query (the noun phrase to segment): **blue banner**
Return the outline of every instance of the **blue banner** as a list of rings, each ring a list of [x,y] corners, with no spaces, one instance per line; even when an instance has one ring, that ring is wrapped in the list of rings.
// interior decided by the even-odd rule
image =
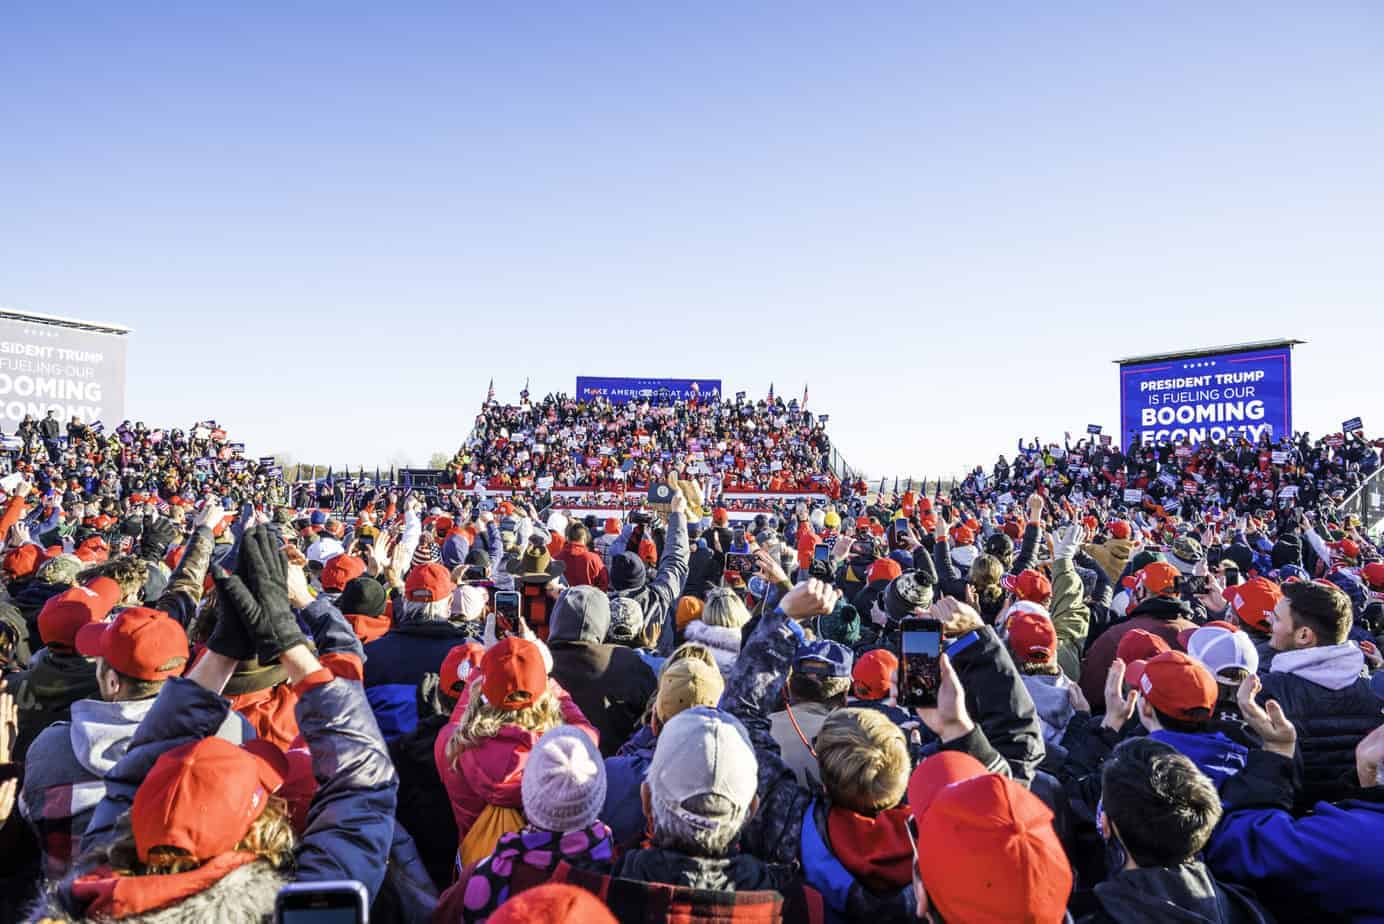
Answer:
[[[1242,437],[1256,443],[1265,433],[1273,442],[1292,434],[1291,393],[1291,347],[1169,359],[1120,366],[1122,437],[1126,447],[1137,437],[1143,444],[1217,441]]]
[[[664,397],[685,401],[695,397],[708,401],[720,399],[721,380],[703,379],[630,378],[624,377],[598,377],[578,376],[576,384],[576,399],[584,401],[602,397],[614,403],[625,403],[632,400],[655,399]]]

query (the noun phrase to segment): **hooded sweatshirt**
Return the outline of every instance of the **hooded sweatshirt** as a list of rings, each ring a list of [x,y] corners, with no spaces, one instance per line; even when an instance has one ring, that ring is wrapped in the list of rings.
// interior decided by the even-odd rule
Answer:
[[[35,654],[27,671],[11,676],[8,681],[19,711],[19,731],[14,751],[15,760],[23,759],[28,748],[41,731],[56,722],[69,720],[71,703],[88,698],[97,698],[99,694],[93,661],[75,654],[57,652],[50,648],[43,648]]]
[[[1068,690],[1074,683],[1065,675],[1060,673],[1055,675],[1024,674],[1021,679],[1034,702],[1042,728],[1045,745],[1059,744],[1075,711],[1071,703]]]
[[[1203,864],[1194,862],[1175,867],[1123,870],[1108,881],[1096,885],[1094,891],[1101,910],[1081,919],[1081,924],[1101,924],[1106,921],[1124,924],[1266,924],[1271,920],[1248,894],[1238,889],[1216,882]]]

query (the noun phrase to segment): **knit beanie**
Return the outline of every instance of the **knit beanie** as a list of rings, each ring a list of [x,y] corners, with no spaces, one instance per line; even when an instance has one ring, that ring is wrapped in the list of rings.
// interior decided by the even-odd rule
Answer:
[[[699,618],[704,607],[703,601],[699,598],[685,594],[678,601],[675,617],[675,624],[678,632],[682,632],[688,624]]]
[[[387,596],[383,586],[374,577],[360,576],[347,583],[336,602],[336,606],[341,613],[348,615],[360,615],[378,617],[384,613]]]
[[[440,562],[441,558],[440,553],[436,545],[430,542],[420,542],[413,552],[411,563],[411,567],[417,567],[436,562]]]
[[[564,725],[550,730],[538,740],[530,754],[523,773],[521,788],[524,813],[529,823],[542,830],[561,833],[582,830],[596,821],[605,799],[607,780],[602,757],[586,733],[575,727]]]
[[[637,600],[629,597],[611,596],[610,601],[610,620],[606,641],[611,643],[622,644],[633,642],[644,624],[643,608]]]
[[[892,620],[899,620],[929,606],[933,599],[933,588],[931,583],[925,583],[924,574],[914,571],[904,573],[890,582],[883,596],[884,607]]]

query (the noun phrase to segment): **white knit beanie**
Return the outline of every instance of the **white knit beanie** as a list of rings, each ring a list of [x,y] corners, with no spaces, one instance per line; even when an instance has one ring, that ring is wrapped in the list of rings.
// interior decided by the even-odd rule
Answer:
[[[573,726],[559,726],[544,734],[535,745],[524,769],[521,785],[524,813],[529,824],[542,830],[563,833],[587,828],[597,820],[606,795],[607,781],[602,757],[586,733]]]

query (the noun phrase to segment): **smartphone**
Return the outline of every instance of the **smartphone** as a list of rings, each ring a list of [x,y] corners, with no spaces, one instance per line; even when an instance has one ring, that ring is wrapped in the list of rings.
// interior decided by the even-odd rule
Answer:
[[[818,543],[814,545],[813,556],[813,561],[827,562],[830,558],[831,547],[825,543]]]
[[[734,571],[747,578],[755,572],[756,564],[753,554],[741,552],[731,552],[726,554],[726,570]]]
[[[1208,591],[1208,576],[1204,575],[1187,575],[1184,579],[1184,585],[1188,593],[1195,595],[1205,595]]]
[[[519,620],[521,601],[521,594],[516,591],[496,591],[495,596],[496,626],[495,632],[497,640],[514,633]]]
[[[367,924],[369,896],[363,884],[354,880],[329,881],[293,883],[281,888],[276,898],[274,919],[277,924]]]
[[[1241,571],[1237,568],[1229,567],[1225,567],[1222,572],[1223,583],[1227,587],[1238,585],[1241,581]]]
[[[908,708],[935,708],[941,680],[940,667],[940,656],[942,652],[942,626],[938,619],[927,617],[910,617],[902,620],[900,626],[899,681],[899,705]]]

